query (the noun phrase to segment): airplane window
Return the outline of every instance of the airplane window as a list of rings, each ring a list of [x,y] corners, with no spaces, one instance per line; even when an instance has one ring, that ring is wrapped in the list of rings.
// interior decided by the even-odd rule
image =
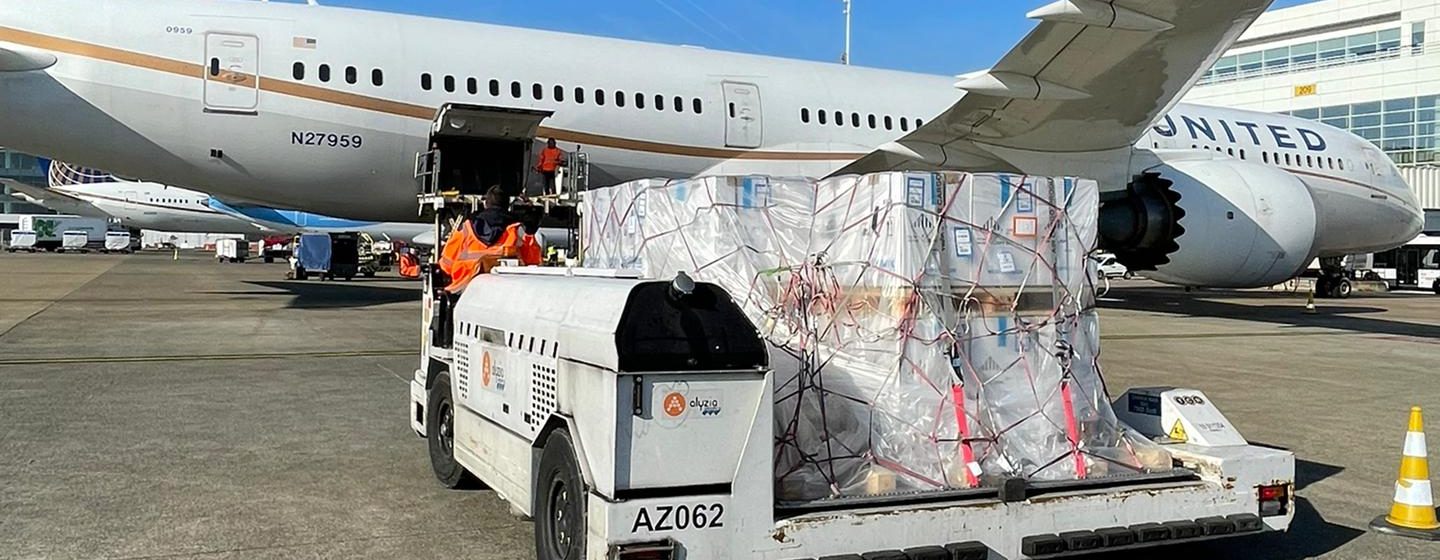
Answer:
[[[679,96],[675,96],[673,99],[674,110],[677,112],[682,113],[684,112],[684,102],[683,98]]]
[[[868,114],[868,122],[869,128],[873,130],[877,128],[877,117],[873,114]]]
[[[219,58],[212,58],[210,61],[210,76],[219,76],[220,72],[220,62]]]
[[[817,111],[818,117],[818,122],[821,124],[828,124],[827,119],[828,119],[826,111],[822,109]],[[732,114],[733,112],[733,103],[732,105]]]
[[[665,100],[663,95],[657,94],[655,97],[655,107],[657,111],[663,111],[665,107]]]
[[[625,107],[626,101],[626,94],[622,91],[617,91],[615,94],[615,105],[622,108]]]
[[[490,95],[498,97],[500,94],[500,81],[493,79],[489,81],[489,89]]]
[[[884,125],[886,130],[893,130],[893,121],[892,117],[888,115],[884,117]]]
[[[1284,156],[1285,165],[1292,165],[1291,154],[1286,153]]]
[[[384,78],[383,71],[379,68],[372,70],[372,84],[377,87],[383,86],[384,82]]]
[[[636,92],[635,97],[635,107],[638,109],[645,109],[645,94]]]
[[[810,113],[808,108],[802,108],[800,111],[800,116],[802,123],[810,123]]]
[[[466,83],[467,87],[467,91],[470,95],[474,95],[478,94],[479,90],[479,85],[478,80],[474,77],[468,77]]]
[[[605,91],[601,89],[595,89],[595,98],[597,105],[604,106],[606,103],[606,98]]]
[[[693,109],[696,114],[703,114],[703,102],[698,98],[693,99]]]
[[[555,101],[559,102],[563,102],[565,98],[565,88],[559,84],[554,87],[554,97]]]
[[[1234,149],[1232,148],[1228,148],[1227,150],[1227,154],[1232,157],[1236,156]]]
[[[902,131],[908,131],[909,129],[908,122],[908,118],[904,117],[900,117],[900,127]]]
[[[327,83],[330,81],[330,66],[323,64],[319,66],[319,72],[318,72],[320,81]]]
[[[358,70],[352,66],[348,66],[345,71],[346,77],[346,81],[348,84],[355,85],[358,81]]]
[[[922,127],[923,125],[923,120],[917,118],[916,120],[915,118],[915,128],[918,129]]]
[[[455,92],[456,88],[456,81],[454,75],[446,75],[444,78],[444,87],[445,91],[451,93]]]
[[[860,128],[861,124],[860,119],[860,115],[857,113],[851,112],[851,122],[852,126],[856,128]]]
[[[423,90],[428,91],[432,90],[432,76],[428,73],[424,73],[421,77],[421,85]]]
[[[839,111],[834,111],[834,121],[837,126],[844,126],[844,116],[843,112]]]
[[[1335,170],[1335,161],[1333,157],[1328,157],[1327,160],[1328,168],[1333,170],[1334,168]]]
[[[585,89],[577,86],[574,90],[574,96],[576,103],[581,104],[585,104]]]
[[[305,67],[304,63],[300,62],[295,62],[293,66],[293,76],[295,80],[304,80],[305,76]]]
[[[1312,158],[1312,156],[1308,155],[1306,157],[1306,166],[1309,167],[1314,167],[1314,162]]]
[[[1339,169],[1343,171],[1345,168],[1345,163],[1343,159],[1339,160],[1338,161],[1338,165]]]
[[[532,85],[532,97],[536,100],[543,100],[544,89],[542,85],[536,83]]]
[[[512,81],[511,86],[511,94],[513,98],[518,99],[522,98],[522,88],[521,84],[517,81]]]

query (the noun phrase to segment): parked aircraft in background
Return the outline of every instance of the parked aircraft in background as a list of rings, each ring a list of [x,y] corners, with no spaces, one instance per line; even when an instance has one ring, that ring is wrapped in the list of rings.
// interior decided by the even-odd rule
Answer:
[[[571,150],[581,145],[590,156],[592,182],[723,173],[821,176],[897,169],[989,171],[1094,177],[1105,189],[1101,244],[1130,269],[1155,279],[1182,285],[1242,287],[1278,284],[1317,258],[1392,248],[1416,237],[1423,219],[1415,198],[1387,157],[1365,139],[1312,121],[1264,113],[1180,104],[1178,100],[1270,4],[1270,0],[1058,0],[1029,14],[1039,25],[991,69],[951,78],[348,9],[267,2],[176,0],[49,0],[37,11],[32,0],[0,0],[0,144],[171,183],[197,186],[223,197],[368,219],[402,220],[415,215],[413,157],[427,146],[436,108],[450,102],[549,112],[535,130]],[[566,56],[535,57],[536,44]]]
[[[242,234],[255,238],[267,235],[311,233],[366,232],[373,236],[411,242],[417,235],[430,232],[430,225],[415,223],[395,223],[349,220],[296,211],[224,202],[205,193],[181,188],[134,180],[61,162],[47,161],[49,188],[36,187],[6,180],[17,196],[59,212],[84,216],[110,218],[127,227],[156,231],[175,232]]]

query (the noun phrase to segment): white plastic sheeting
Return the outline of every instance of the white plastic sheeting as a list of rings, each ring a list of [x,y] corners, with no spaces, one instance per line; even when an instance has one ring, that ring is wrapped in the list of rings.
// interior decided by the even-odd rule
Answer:
[[[1099,335],[1088,255],[1096,240],[1098,193],[1094,181],[1016,176],[899,172],[815,180],[756,177],[712,177],[675,181],[639,181],[587,193],[582,235],[585,266],[639,269],[649,277],[669,277],[680,271],[727,288],[771,344],[776,383],[776,479],[779,499],[793,501],[975,487],[1005,479],[1066,480],[1170,469],[1169,457],[1146,439],[1129,435],[1112,411],[1098,367]]]

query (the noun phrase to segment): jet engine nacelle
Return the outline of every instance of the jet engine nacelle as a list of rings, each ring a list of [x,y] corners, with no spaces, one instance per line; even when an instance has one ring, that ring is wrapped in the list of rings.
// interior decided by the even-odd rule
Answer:
[[[1313,259],[1317,225],[1317,210],[1308,188],[1293,175],[1272,167],[1227,158],[1168,162],[1146,170],[1122,193],[1112,193],[1103,199],[1100,224],[1101,248],[1114,252],[1121,263],[1159,281],[1178,285],[1239,288],[1269,286],[1296,276]]]

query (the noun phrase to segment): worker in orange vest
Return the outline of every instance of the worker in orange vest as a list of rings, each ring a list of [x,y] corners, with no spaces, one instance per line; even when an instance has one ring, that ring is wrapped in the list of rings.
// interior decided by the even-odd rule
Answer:
[[[541,249],[534,236],[539,226],[539,215],[529,213],[524,220],[517,219],[509,210],[509,196],[498,186],[492,186],[484,196],[484,209],[465,219],[459,228],[448,237],[442,251],[439,266],[451,279],[445,290],[457,295],[479,274],[488,273],[501,259],[518,258],[523,265],[531,266],[540,265],[542,258]]]
[[[414,249],[406,246],[399,254],[399,274],[402,278],[409,279],[419,279],[421,275],[420,264],[420,260]]]
[[[546,146],[541,152],[535,169],[542,174],[545,180],[544,185],[547,192],[553,192],[557,187],[555,183],[555,179],[559,168],[562,164],[564,159],[564,152],[558,148],[555,139],[549,139]]]

